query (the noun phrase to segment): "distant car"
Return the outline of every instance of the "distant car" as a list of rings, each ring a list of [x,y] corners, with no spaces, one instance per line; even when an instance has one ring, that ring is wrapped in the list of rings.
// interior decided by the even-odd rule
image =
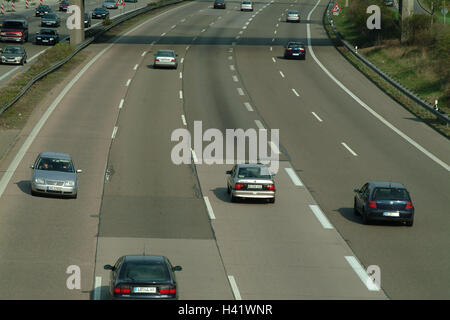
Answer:
[[[92,20],[91,19],[91,15],[90,17],[89,13],[85,13],[84,16],[84,27],[87,28],[91,27]]]
[[[40,31],[36,33],[36,39],[35,41],[37,45],[40,44],[49,44],[54,45],[59,42],[59,35],[57,31],[53,29],[41,29]]]
[[[216,9],[226,9],[226,5],[225,0],[215,0],[214,3],[214,4],[213,8]]]
[[[241,6],[240,10],[243,11],[253,11],[253,3],[250,1],[242,1],[241,4]]]
[[[78,188],[78,183],[77,174],[82,172],[82,170],[76,170],[71,156],[63,153],[47,152],[41,152],[38,156],[33,165],[30,166],[33,171],[31,178],[31,191],[32,195],[43,194],[49,194],[65,196],[77,198]]]
[[[385,0],[385,5],[390,7],[394,6],[394,4],[393,0]]]
[[[135,255],[135,256],[130,255],[128,256],[123,256],[117,260],[114,266],[109,265],[105,265],[103,269],[111,271],[109,286],[112,299],[178,299],[177,283],[175,275],[175,271],[182,271],[182,266],[173,266],[167,257],[154,255],[142,256]]]
[[[124,2],[138,3],[137,2],[139,1],[137,0],[124,0]]]
[[[177,60],[177,56],[179,56],[172,50],[157,50],[159,51],[155,54],[154,63],[154,68],[161,67],[171,67],[175,69],[176,69],[178,64]]]
[[[306,53],[304,44],[300,42],[287,42],[289,43],[285,46],[284,57],[286,59],[291,59],[289,58],[300,59],[305,60],[306,56]]]
[[[69,1],[65,0],[62,0],[59,5],[59,11],[67,11],[68,9],[69,4],[70,6]]]
[[[263,164],[251,164],[247,163],[245,164],[238,164],[233,167],[232,170],[227,171],[227,191],[230,196],[231,202],[236,202],[237,198],[250,198],[267,199],[268,202],[273,203],[275,202],[275,194],[276,192],[274,179],[269,167]]]
[[[50,13],[41,17],[41,26],[54,27],[59,27],[61,23],[61,20],[57,13]]]
[[[286,22],[300,22],[300,15],[299,11],[295,10],[289,10],[286,16]]]
[[[27,61],[27,55],[24,47],[16,45],[7,45],[2,51],[0,48],[0,60],[2,64],[19,64],[24,65]]]
[[[109,11],[107,9],[103,8],[95,8],[92,12],[92,19],[104,19],[109,18]]]
[[[35,15],[36,17],[40,16],[44,16],[44,15],[52,12],[52,9],[47,5],[39,5],[35,10]]]
[[[372,220],[395,221],[402,221],[408,226],[412,226],[414,219],[414,207],[408,191],[401,183],[374,181],[363,185],[361,189],[355,189],[354,204],[354,212],[361,215],[364,224],[369,224]]]
[[[5,20],[2,24],[0,30],[0,41],[10,41],[19,42],[23,43],[28,41],[28,22],[25,20]]]
[[[104,8],[109,9],[118,9],[118,5],[116,1],[110,1],[106,0],[105,2],[104,0],[103,6]]]

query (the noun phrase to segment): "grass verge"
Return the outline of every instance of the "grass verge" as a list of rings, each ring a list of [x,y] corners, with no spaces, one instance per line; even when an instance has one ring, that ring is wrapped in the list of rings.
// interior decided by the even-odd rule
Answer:
[[[448,138],[450,138],[450,127],[443,123],[433,114],[429,112],[421,106],[406,96],[400,91],[398,90],[367,66],[351,53],[343,46],[335,35],[328,21],[326,13],[323,17],[323,22],[326,32],[338,51],[357,69],[382,90],[385,92],[397,102],[413,114],[422,120],[437,131]],[[335,16],[332,16],[336,26],[337,27]]]

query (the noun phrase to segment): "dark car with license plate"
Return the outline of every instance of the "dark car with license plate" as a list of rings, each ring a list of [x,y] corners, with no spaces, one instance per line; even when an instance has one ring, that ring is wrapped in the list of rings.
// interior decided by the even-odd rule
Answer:
[[[24,47],[23,46],[15,45],[9,45],[4,48],[5,49],[0,49],[0,62],[3,64],[19,64],[24,65],[27,61],[27,54]]]
[[[177,283],[175,275],[175,271],[182,271],[181,266],[173,266],[167,257],[156,255],[127,255],[118,259],[114,266],[109,265],[105,265],[103,269],[111,271],[109,284],[110,294],[112,299],[151,299],[155,300],[168,299],[178,299]]]
[[[364,224],[370,224],[370,222],[375,220],[388,221],[398,221],[403,222],[408,226],[412,226],[414,219],[414,207],[410,195],[405,186],[400,183],[377,181],[372,181],[364,184],[361,189],[355,189],[354,204],[354,212],[361,215]]]
[[[90,16],[89,13],[85,13],[84,16],[84,27],[87,28],[91,27],[91,25],[92,21]]]
[[[275,203],[275,197],[276,189],[273,175],[267,165],[259,163],[247,163],[243,164],[237,164],[230,170],[226,172],[227,176],[227,191],[230,196],[230,201],[235,202],[239,199],[263,199],[271,203]]]
[[[225,0],[215,0],[213,5],[214,9],[226,9],[226,5]]]
[[[54,27],[59,27],[61,22],[60,17],[55,13],[48,13],[50,14],[45,14],[41,19],[41,26]]]
[[[109,11],[107,9],[98,7],[100,8],[95,8],[92,12],[92,19],[105,19],[109,18]]]
[[[44,15],[52,12],[52,9],[47,5],[39,5],[35,10],[35,15],[36,17],[40,17],[44,16]]]
[[[38,45],[43,44],[56,45],[59,41],[59,35],[57,31],[53,29],[41,29],[40,31],[36,33],[35,43]]]
[[[290,42],[285,46],[284,57],[286,59],[300,59],[305,60],[306,56],[306,52],[304,44],[300,42]]]
[[[59,7],[59,11],[67,11],[70,4],[69,5],[69,1],[64,0],[60,2]]]
[[[6,41],[19,42],[23,43],[28,41],[28,22],[25,20],[5,20],[2,24],[0,30],[0,41]]]

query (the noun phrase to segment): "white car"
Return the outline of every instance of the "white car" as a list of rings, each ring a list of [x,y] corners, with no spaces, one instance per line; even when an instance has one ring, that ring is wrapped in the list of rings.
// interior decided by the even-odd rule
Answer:
[[[300,15],[299,11],[295,10],[289,10],[286,16],[286,22],[300,22]]]
[[[177,60],[177,56],[179,56],[172,50],[158,50],[158,52],[153,56],[155,56],[154,61],[154,68],[163,67],[170,67],[176,69],[178,64]]]
[[[253,3],[250,1],[242,1],[240,10],[243,11],[253,11]]]

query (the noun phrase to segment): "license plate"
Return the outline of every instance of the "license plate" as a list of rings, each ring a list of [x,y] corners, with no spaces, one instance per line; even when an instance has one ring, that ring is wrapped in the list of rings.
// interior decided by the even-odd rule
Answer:
[[[255,185],[249,184],[248,187],[248,189],[262,189],[262,185]]]
[[[298,56],[300,54],[298,53],[293,53],[294,56]]]
[[[48,42],[50,40],[42,40],[42,42]]]
[[[134,287],[133,292],[136,293],[156,293],[156,287]]]
[[[56,186],[47,186],[47,191],[60,191],[61,189],[60,187]]]
[[[399,212],[384,212],[383,215],[386,216],[395,217],[399,217]]]

